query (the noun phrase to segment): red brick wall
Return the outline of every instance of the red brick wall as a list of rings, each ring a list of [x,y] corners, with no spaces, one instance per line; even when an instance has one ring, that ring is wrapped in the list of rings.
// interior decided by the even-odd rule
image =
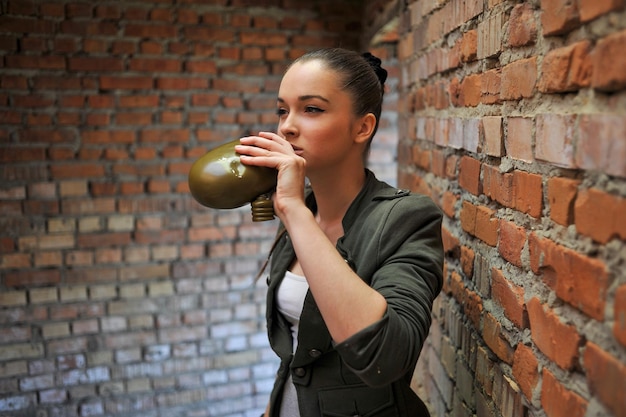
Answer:
[[[626,14],[624,1],[548,0],[529,2],[466,0],[410,0],[400,12],[399,59],[401,70],[399,184],[431,195],[445,213],[443,230],[447,256],[444,291],[436,302],[431,337],[421,359],[414,386],[424,392],[437,416],[626,416],[626,148]]]
[[[276,358],[268,349],[264,326],[264,283],[252,283],[271,242],[276,223],[251,223],[249,208],[219,212],[195,205],[188,192],[187,175],[191,163],[213,145],[256,131],[275,128],[274,101],[282,70],[294,57],[320,46],[356,47],[360,30],[360,2],[312,1],[162,1],[104,2],[0,0],[0,396],[0,414],[15,416],[157,416],[208,416],[258,414],[264,408],[276,368]]]

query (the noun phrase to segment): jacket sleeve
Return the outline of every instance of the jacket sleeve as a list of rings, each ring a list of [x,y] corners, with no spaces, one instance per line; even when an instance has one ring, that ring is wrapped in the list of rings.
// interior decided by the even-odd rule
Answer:
[[[431,199],[424,196],[412,195],[395,200],[391,209],[386,212],[384,221],[380,222],[372,236],[378,240],[372,243],[376,245],[378,257],[371,275],[371,286],[384,296],[388,305],[386,313],[382,319],[335,346],[349,368],[367,384],[374,387],[388,384],[412,373],[430,328],[432,304],[442,288],[443,276],[443,246],[441,236],[441,212]]]

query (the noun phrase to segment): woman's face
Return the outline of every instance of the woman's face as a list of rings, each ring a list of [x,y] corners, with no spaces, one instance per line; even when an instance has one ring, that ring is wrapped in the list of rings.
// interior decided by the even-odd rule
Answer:
[[[296,152],[307,161],[307,171],[323,168],[331,168],[337,164],[349,160],[348,155],[354,155],[359,158],[363,148],[361,144],[354,142],[358,128],[350,96],[340,88],[337,72],[328,69],[318,60],[295,63],[285,74],[280,86],[277,102],[277,111],[279,118],[278,133],[292,144]]]

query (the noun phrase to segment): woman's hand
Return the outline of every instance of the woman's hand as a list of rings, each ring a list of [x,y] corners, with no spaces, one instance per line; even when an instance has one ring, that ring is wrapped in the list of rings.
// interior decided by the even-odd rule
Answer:
[[[241,145],[235,146],[235,151],[240,154],[240,161],[246,165],[274,168],[278,170],[278,177],[276,190],[273,199],[275,212],[283,221],[285,213],[295,207],[304,207],[304,190],[306,161],[301,156],[297,155],[289,141],[274,133],[268,132],[260,132],[258,136],[244,137],[240,139]]]

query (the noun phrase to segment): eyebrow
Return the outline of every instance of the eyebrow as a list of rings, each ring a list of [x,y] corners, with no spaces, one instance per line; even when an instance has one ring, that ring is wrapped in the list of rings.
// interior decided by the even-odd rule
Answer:
[[[319,99],[325,102],[329,102],[329,100],[322,96],[318,95],[302,95],[304,96],[299,96],[298,99],[300,101],[306,101],[312,99]],[[279,102],[283,103],[286,101],[280,97],[278,97],[277,100]]]

